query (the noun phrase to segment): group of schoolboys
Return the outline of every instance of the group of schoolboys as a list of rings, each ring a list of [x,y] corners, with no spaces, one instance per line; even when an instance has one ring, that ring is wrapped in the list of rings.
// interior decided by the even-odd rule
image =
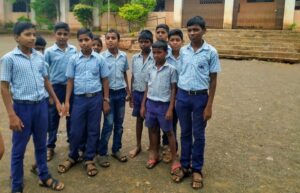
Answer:
[[[220,65],[217,52],[213,47],[205,42],[202,37],[206,31],[205,21],[199,15],[190,19],[187,23],[187,30],[191,43],[181,48],[183,44],[183,34],[181,30],[177,29],[169,31],[168,25],[162,24],[158,25],[155,32],[157,41],[153,43],[153,36],[150,30],[144,30],[140,32],[138,40],[141,51],[132,57],[132,65],[131,92],[127,77],[128,63],[126,53],[119,50],[118,45],[121,36],[116,30],[112,29],[105,34],[105,41],[107,50],[99,54],[102,48],[101,38],[92,34],[89,29],[83,28],[77,31],[77,40],[81,49],[78,53],[75,47],[67,43],[70,32],[68,24],[61,22],[55,25],[56,43],[45,50],[44,56],[35,50],[43,52],[46,42],[42,37],[36,38],[36,33],[34,25],[24,22],[17,23],[14,27],[14,34],[18,47],[1,58],[1,91],[4,103],[9,116],[10,129],[13,130],[11,164],[12,192],[23,192],[23,160],[26,146],[32,133],[35,147],[36,164],[31,169],[38,174],[40,179],[39,184],[57,191],[64,189],[64,184],[53,178],[48,171],[47,162],[53,158],[60,116],[67,116],[67,136],[69,144],[69,151],[68,158],[63,162],[59,164],[57,169],[59,173],[65,173],[75,164],[84,159],[87,176],[95,176],[98,172],[94,159],[96,155],[100,167],[109,167],[108,150],[109,139],[113,131],[112,156],[121,162],[127,162],[127,157],[121,152],[122,144],[123,125],[126,100],[133,109],[132,115],[136,117],[136,137],[137,145],[130,153],[131,158],[137,156],[142,149],[141,142],[144,119],[149,131],[149,158],[146,165],[148,169],[154,168],[160,160],[159,149],[161,141],[160,128],[163,132],[162,141],[163,145],[162,158],[166,163],[172,161],[171,172],[173,182],[179,182],[188,175],[192,174],[192,187],[198,189],[203,187],[202,170],[204,156],[205,134],[206,123],[211,117],[213,100],[216,88],[217,74],[220,70]],[[177,160],[177,150],[176,127],[178,119],[181,127],[181,152],[180,161]],[[104,114],[103,127],[101,133],[99,128],[102,110]]]

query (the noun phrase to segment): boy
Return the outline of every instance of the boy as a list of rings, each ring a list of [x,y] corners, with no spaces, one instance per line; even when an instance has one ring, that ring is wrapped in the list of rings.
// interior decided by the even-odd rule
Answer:
[[[168,40],[169,26],[165,24],[160,24],[156,26],[155,34],[156,36],[156,40],[159,41],[165,41],[167,42]]]
[[[128,67],[127,54],[123,52],[118,49],[118,44],[120,40],[120,34],[115,29],[110,29],[105,35],[105,40],[107,48],[102,54],[108,67],[110,72],[109,77],[109,90],[110,97],[105,99],[110,105],[110,112],[104,117],[104,121],[98,148],[98,161],[100,166],[105,167],[109,167],[110,165],[107,154],[108,152],[108,144],[112,131],[114,131],[112,150],[112,156],[121,162],[127,162],[127,156],[122,154],[120,150],[122,146],[123,123],[125,114],[125,101],[130,99],[130,91],[128,85],[127,73]]]
[[[66,85],[67,79],[65,75],[66,73],[67,64],[71,56],[76,55],[76,47],[72,45],[68,44],[68,41],[70,33],[70,29],[67,23],[59,22],[54,27],[55,37],[56,41],[53,46],[46,49],[45,54],[45,59],[49,66],[49,76],[55,92],[58,98],[61,103],[64,101],[66,93]],[[48,127],[47,161],[51,161],[54,155],[54,150],[56,146],[55,144],[57,140],[57,134],[59,123],[60,118],[55,109],[53,105],[52,99],[50,97],[49,104],[49,129]],[[71,118],[67,117],[67,124],[66,122],[68,140],[69,140],[70,124],[70,119]]]
[[[98,35],[94,35],[93,38],[93,49],[95,52],[100,53],[103,47],[102,41],[100,37]]]
[[[14,25],[13,31],[15,39],[18,44],[17,48],[3,56],[1,63],[1,93],[8,115],[10,128],[13,132],[12,137],[11,169],[12,181],[12,192],[23,192],[23,160],[27,144],[32,133],[35,150],[35,155],[39,173],[40,185],[56,190],[63,190],[64,184],[56,180],[48,173],[46,140],[47,136],[47,128],[44,126],[48,124],[48,108],[46,99],[47,95],[47,91],[54,101],[57,110],[61,114],[61,105],[47,77],[46,63],[43,56],[34,49],[36,37],[36,33],[35,26],[28,22],[19,22]],[[10,92],[10,85],[12,88],[12,96]]]
[[[204,157],[205,135],[205,129],[207,121],[211,118],[212,112],[212,106],[216,88],[217,78],[217,73],[220,72],[220,63],[216,49],[204,41],[202,38],[206,31],[206,27],[204,19],[200,16],[196,16],[187,21],[187,27],[188,35],[191,43],[181,48],[181,64],[178,68],[179,77],[178,82],[178,90],[176,98],[176,108],[181,128],[181,164],[185,173],[190,169],[192,170],[192,188],[199,189],[203,187],[202,172]]]
[[[70,147],[69,158],[58,166],[58,172],[63,173],[67,172],[77,161],[79,157],[78,149],[82,143],[82,139],[86,133],[87,138],[86,143],[86,148],[83,159],[84,159],[86,168],[87,175],[91,177],[97,175],[98,171],[93,161],[95,155],[100,132],[99,128],[100,124],[102,107],[105,114],[109,109],[109,103],[104,99],[108,99],[109,94],[108,77],[109,72],[107,67],[104,62],[104,59],[92,49],[92,42],[93,34],[89,29],[83,28],[77,31],[77,37],[81,51],[81,52],[73,56],[68,63],[66,75],[68,77],[67,86],[67,90],[65,102],[65,114],[69,116],[70,102],[70,98],[74,89],[74,97],[71,120],[72,121],[70,137]]]
[[[41,36],[40,35],[36,37],[35,47],[35,51],[36,50],[42,53],[43,54],[44,54],[45,48],[47,43],[45,39]]]
[[[175,182],[179,182],[182,178],[183,175],[180,164],[176,158],[176,145],[174,133],[172,127],[172,123],[173,111],[175,103],[175,99],[177,76],[175,68],[166,62],[166,59],[168,47],[167,43],[163,41],[156,41],[152,46],[152,50],[155,61],[155,65],[149,67],[146,79],[147,84],[145,89],[145,93],[143,99],[140,112],[142,117],[145,118],[146,116],[146,125],[149,129],[150,147],[149,159],[146,166],[149,170],[150,169],[154,168],[158,162],[159,158],[158,151],[158,144],[159,134],[158,129],[161,128],[167,135],[172,155],[172,165],[171,170],[172,178]]]
[[[154,65],[154,61],[153,56],[151,52],[151,48],[153,41],[153,35],[151,31],[147,30],[144,30],[140,32],[138,40],[141,49],[140,53],[133,55],[132,60],[132,74],[131,83],[132,97],[130,103],[130,107],[133,108],[132,116],[136,117],[136,139],[137,145],[134,149],[129,152],[131,158],[132,158],[138,155],[142,149],[141,146],[141,142],[143,126],[144,119],[140,115],[140,111],[141,103],[143,98],[146,85],[145,79],[147,74],[147,70],[149,66]]]

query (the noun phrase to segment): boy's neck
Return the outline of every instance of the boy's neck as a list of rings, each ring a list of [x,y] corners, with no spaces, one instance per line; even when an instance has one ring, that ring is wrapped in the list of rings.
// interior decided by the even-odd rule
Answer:
[[[22,53],[28,56],[30,56],[32,52],[32,48],[29,48],[24,46],[18,45],[18,47],[21,51]]]
[[[157,63],[155,64],[158,69],[159,69],[165,64],[166,60],[162,60],[164,61],[155,62]]]
[[[191,42],[191,46],[192,46],[194,50],[199,50],[197,49],[201,48],[204,43],[204,40],[202,39],[199,41],[197,41]]]
[[[92,50],[86,51],[82,51],[84,50],[81,51],[84,56],[86,57],[90,57],[92,53]]]
[[[141,53],[143,56],[148,56],[150,54],[151,50],[151,49],[147,50],[142,50]]]
[[[118,48],[111,48],[113,49],[108,49],[111,54],[115,56],[119,55],[118,54]]]
[[[172,55],[176,58],[178,58],[180,53],[180,50],[173,50],[172,48]]]
[[[60,49],[65,50],[67,48],[68,44],[61,45],[57,43],[56,44]]]

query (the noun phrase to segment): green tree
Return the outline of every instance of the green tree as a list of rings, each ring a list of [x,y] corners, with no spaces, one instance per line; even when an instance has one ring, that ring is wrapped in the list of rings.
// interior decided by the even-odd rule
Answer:
[[[89,5],[80,3],[76,5],[75,4],[73,11],[76,18],[81,24],[84,27],[92,27],[93,23],[93,7]]]
[[[146,8],[149,12],[153,11],[156,5],[156,0],[131,0],[132,5],[133,4],[135,3],[143,5],[145,9]]]

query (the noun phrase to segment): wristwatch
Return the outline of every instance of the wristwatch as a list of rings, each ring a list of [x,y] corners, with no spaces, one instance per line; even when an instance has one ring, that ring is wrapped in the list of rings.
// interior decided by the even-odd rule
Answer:
[[[103,100],[104,102],[108,102],[109,104],[110,100],[109,98],[104,98]]]

